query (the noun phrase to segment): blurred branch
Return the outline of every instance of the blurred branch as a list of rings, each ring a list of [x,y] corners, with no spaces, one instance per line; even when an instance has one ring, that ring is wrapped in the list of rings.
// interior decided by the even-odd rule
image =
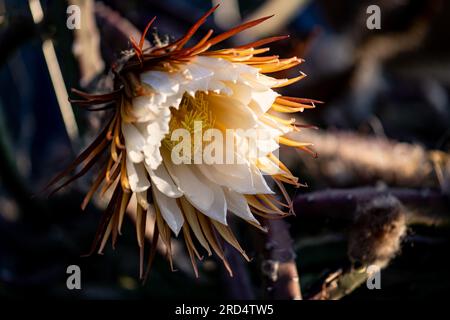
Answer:
[[[218,0],[212,0],[212,6],[221,5],[220,10],[216,10],[214,13],[214,21],[216,25],[222,29],[227,29],[231,26],[237,25],[241,22],[241,18],[239,4],[239,0],[230,0],[226,1]]]
[[[388,60],[405,53],[410,52],[418,47],[423,43],[429,28],[429,16],[425,14],[425,17],[420,17],[406,30],[402,32],[377,35],[371,37],[355,53],[355,63],[356,67],[349,84],[351,90],[349,98],[351,99],[347,104],[351,106],[352,110],[351,115],[356,121],[363,121],[369,116],[376,101],[376,93],[381,91],[383,87],[383,66]]]
[[[246,17],[245,22],[260,18],[266,16],[270,16],[276,13],[276,15],[264,23],[249,30],[247,30],[237,35],[236,40],[239,42],[250,42],[270,34],[274,34],[281,31],[284,28],[297,16],[301,13],[302,9],[306,7],[310,0],[270,0],[267,1],[250,15]]]
[[[414,187],[440,187],[446,191],[450,178],[450,155],[440,151],[428,151],[419,145],[397,142],[381,137],[370,137],[348,132],[319,132],[306,129],[302,134],[302,138],[306,141],[313,143],[318,154],[318,159],[303,159],[309,172],[318,179],[323,179],[334,185],[342,186],[360,184],[370,184],[382,179],[387,185]]]
[[[42,45],[42,50],[46,63],[60,110],[67,133],[73,145],[77,142],[79,134],[78,128],[73,110],[68,100],[68,95],[67,90],[62,73],[58,60],[53,42],[51,39],[43,38]],[[43,9],[39,0],[28,0],[29,7],[35,24],[37,25],[41,24],[44,19],[44,14]]]
[[[74,142],[78,135],[78,129],[72,109],[68,101],[68,96],[64,81],[57,58],[54,46],[52,40],[46,37],[44,14],[39,0],[30,0],[28,1],[32,17],[13,17],[8,20],[9,25],[0,33],[0,66],[7,61],[9,54],[11,54],[23,44],[38,34],[42,37],[42,50],[48,69],[64,122],[69,138]]]
[[[81,25],[79,29],[74,29],[74,41],[72,46],[74,55],[78,60],[81,78],[80,81],[81,86],[85,86],[101,73],[104,69],[104,63],[101,56],[100,47],[100,37],[98,29],[96,25],[94,10],[94,0],[69,0],[69,5],[77,5],[80,9],[82,13],[81,16]]]
[[[308,296],[308,300],[338,300],[349,294],[364,283],[367,279],[368,276],[364,269],[361,270],[349,269],[345,272],[343,269],[339,269],[339,270],[329,273],[324,280],[319,289],[315,291],[312,295]]]
[[[266,220],[268,231],[265,247],[266,253],[266,258],[262,264],[262,273],[265,278],[266,288],[266,294],[269,299],[286,300],[302,300],[299,277],[295,260],[295,253],[292,246],[293,242],[288,229],[288,223],[282,220]]]
[[[395,188],[390,188],[380,189],[368,187],[361,188],[325,190],[297,196],[294,200],[294,209],[298,217],[310,219],[325,219],[330,218],[348,221],[352,221],[359,206],[381,196],[392,196],[399,200],[408,210],[406,211],[407,223],[412,224],[419,223],[429,225],[448,225],[450,222],[449,207],[450,205],[448,196],[442,192],[424,189],[420,190]]]

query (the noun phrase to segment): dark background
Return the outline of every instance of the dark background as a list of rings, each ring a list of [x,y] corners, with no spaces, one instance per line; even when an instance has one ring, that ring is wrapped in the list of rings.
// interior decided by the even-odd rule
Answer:
[[[285,56],[299,55],[307,61],[298,68],[309,76],[287,90],[287,94],[321,100],[324,104],[299,116],[302,122],[316,125],[320,130],[305,130],[305,140],[314,139],[319,156],[317,160],[304,153],[280,152],[292,169],[309,187],[292,192],[304,197],[313,192],[341,189],[351,197],[361,188],[390,190],[396,188],[417,192],[421,201],[404,202],[408,210],[439,217],[439,223],[416,223],[408,225],[401,249],[382,272],[382,290],[368,290],[364,285],[351,292],[345,299],[430,299],[447,296],[450,286],[449,267],[448,198],[450,115],[449,91],[450,87],[450,2],[437,0],[355,1],[310,0],[301,2],[287,19],[282,12],[290,0],[276,0],[279,12],[263,12],[269,0],[235,1],[240,17],[228,17],[221,23],[211,18],[201,30],[211,27],[223,31],[229,21],[235,23],[254,15],[276,14],[279,25],[260,34],[248,34],[257,37],[290,33],[290,40],[274,44],[273,51]],[[74,109],[81,135],[75,142],[68,138],[41,48],[42,39],[52,38],[66,86],[91,90],[108,86],[107,69],[128,45],[127,36],[116,30],[127,19],[140,31],[155,14],[157,33],[178,38],[212,5],[206,0],[157,0],[103,1],[104,5],[120,14],[122,21],[111,23],[103,6],[95,6],[102,59],[106,66],[104,73],[83,84],[79,58],[73,54],[74,34],[65,27],[67,1],[41,1],[44,8],[44,22],[34,25],[26,0],[0,0],[0,297],[50,297],[83,299],[176,298],[266,298],[261,268],[263,237],[249,227],[236,223],[237,234],[246,250],[254,259],[248,264],[243,264],[240,257],[230,259],[241,269],[233,281],[215,259],[207,259],[200,267],[201,277],[196,279],[180,253],[178,272],[171,272],[164,255],[158,255],[149,281],[142,287],[138,279],[138,252],[132,222],[128,220],[116,250],[108,248],[103,256],[79,257],[89,249],[102,207],[91,203],[84,213],[79,208],[91,177],[87,177],[48,199],[38,192],[52,176],[70,162],[99,128],[102,116]],[[351,263],[348,253],[349,232],[354,226],[352,219],[343,219],[351,208],[325,205],[325,209],[305,208],[321,214],[304,214],[300,205],[297,217],[288,218],[304,297],[315,293],[328,274],[340,269],[346,270]],[[82,272],[82,290],[69,291],[66,287],[66,267],[73,264],[80,265]],[[381,30],[368,30],[366,9],[372,3],[381,7]],[[439,178],[434,167],[428,174],[430,154],[437,150],[441,151],[443,177]],[[335,151],[323,142],[326,136],[333,140]],[[235,292],[244,281],[248,293]],[[437,206],[429,194],[437,194],[441,205]],[[246,39],[238,39],[226,43],[231,46]],[[406,151],[398,158],[398,148]],[[416,157],[423,157],[423,165]]]

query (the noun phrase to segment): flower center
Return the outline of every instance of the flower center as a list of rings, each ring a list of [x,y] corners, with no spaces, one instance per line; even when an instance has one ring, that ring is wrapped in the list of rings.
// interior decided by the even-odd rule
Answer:
[[[170,150],[179,142],[171,139],[173,131],[179,129],[184,129],[188,131],[191,137],[192,149],[194,153],[198,150],[194,150],[194,140],[192,137],[197,134],[202,135],[202,132],[214,127],[215,119],[209,107],[209,104],[206,98],[207,93],[203,92],[196,92],[195,97],[185,93],[178,109],[171,108],[171,119],[169,123],[169,132],[163,140],[163,144]]]

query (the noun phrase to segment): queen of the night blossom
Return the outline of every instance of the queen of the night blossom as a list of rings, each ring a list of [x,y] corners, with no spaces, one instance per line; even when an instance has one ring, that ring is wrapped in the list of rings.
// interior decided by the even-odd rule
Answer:
[[[50,182],[55,192],[81,176],[98,164],[100,169],[82,204],[83,210],[96,192],[111,194],[109,204],[103,214],[90,253],[102,252],[108,240],[114,245],[121,230],[125,212],[132,198],[136,199],[135,220],[137,239],[141,254],[140,275],[144,276],[143,262],[145,230],[148,218],[155,224],[147,269],[149,270],[159,238],[165,245],[172,266],[171,236],[183,237],[196,275],[197,260],[202,258],[201,248],[209,255],[215,253],[223,262],[231,275],[232,273],[221,246],[223,239],[248,259],[228,224],[228,212],[244,220],[254,227],[265,230],[258,218],[277,218],[292,215],[292,203],[284,187],[285,183],[298,187],[301,183],[275,155],[281,144],[313,153],[309,148],[310,144],[297,140],[301,126],[282,115],[313,108],[317,101],[281,95],[274,90],[302,80],[304,73],[292,79],[276,79],[268,74],[295,67],[303,61],[296,57],[282,59],[275,55],[267,55],[269,43],[287,38],[283,36],[269,38],[232,48],[213,50],[214,46],[244,30],[259,24],[271,17],[266,17],[245,23],[213,37],[213,30],[209,30],[196,44],[187,45],[199,28],[218,7],[214,7],[193,25],[182,38],[166,45],[143,48],[145,36],[154,19],[149,24],[138,43],[131,39],[132,48],[113,68],[115,88],[111,93],[95,95],[73,90],[81,99],[71,101],[77,105],[88,106],[89,110],[110,110],[111,115],[103,130],[94,141],[69,167]],[[251,142],[257,146],[258,157],[249,157],[247,152],[242,152],[240,143],[228,150],[239,163],[181,163],[173,158],[176,145],[172,137],[177,128],[193,132],[195,122],[201,122],[203,129],[216,129],[224,133],[228,129],[257,129],[266,133],[263,143],[257,139]],[[280,201],[263,176],[273,179],[282,196]],[[194,157],[197,151],[194,147],[192,151]]]

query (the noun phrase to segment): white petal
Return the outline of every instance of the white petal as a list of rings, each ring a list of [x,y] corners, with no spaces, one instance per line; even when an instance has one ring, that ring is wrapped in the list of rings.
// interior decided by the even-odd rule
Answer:
[[[227,128],[232,129],[244,129],[254,128],[257,123],[257,118],[253,111],[239,101],[230,97],[225,96],[211,95],[207,95],[206,98],[209,103],[210,107],[214,112],[215,120],[223,125]]]
[[[260,194],[275,194],[275,192],[271,190],[260,171],[260,170],[253,166],[251,169],[252,177],[252,184],[259,195]]]
[[[167,108],[172,107],[178,109],[179,106],[182,100],[183,92],[180,91],[179,93],[172,96],[167,97],[166,101],[163,103],[161,103],[161,107]]]
[[[147,177],[147,173],[143,163],[133,163],[127,155],[126,161],[127,175],[131,190],[134,192],[141,192],[146,190],[150,187],[150,183]]]
[[[225,186],[236,192],[244,194],[274,194],[274,193],[267,184],[263,176],[258,168],[251,164],[226,164],[206,165],[202,164],[197,166],[208,179],[220,185]]]
[[[209,81],[208,91],[211,91],[218,94],[230,95],[232,94],[232,90],[225,85],[224,82],[213,79],[211,79],[210,83]]]
[[[286,172],[284,171],[276,164],[267,157],[262,157],[258,159],[259,163],[263,166],[263,169],[261,169],[264,173],[270,175],[281,174],[285,173],[286,175]]]
[[[169,132],[170,112],[169,108],[164,108],[159,111],[156,119],[153,121],[146,122],[139,125],[140,131],[145,133],[145,144],[142,150],[144,154],[146,164],[151,168],[149,169],[155,170],[160,164],[162,160],[160,153],[160,148],[162,139],[164,139],[165,135]]]
[[[260,224],[256,218],[255,218],[251,212],[247,201],[243,195],[233,191],[226,188],[223,189],[227,203],[228,210],[245,220],[249,221],[253,221],[259,225]]]
[[[193,170],[193,166],[184,164],[176,165],[171,162],[170,157],[163,152],[164,162],[167,166],[167,169],[173,180],[189,201],[193,205],[199,210],[203,211],[209,209],[213,203],[214,197],[213,191],[209,187],[209,186],[199,179],[199,174]]]
[[[253,90],[258,91],[265,91],[270,89],[271,87],[266,85],[265,81],[260,81],[260,75],[262,74],[243,74],[241,73],[238,81],[243,83],[251,87],[252,87]]]
[[[186,64],[186,68],[182,72],[187,78],[186,82],[181,89],[184,91],[191,92],[202,91],[203,91],[209,87],[209,83],[214,74],[214,73],[211,69],[203,67],[194,63]]]
[[[158,169],[153,170],[146,166],[152,182],[155,187],[162,193],[171,198],[177,198],[182,196],[183,194],[178,188],[173,181],[166,169],[164,163],[162,163],[156,168]]]
[[[237,69],[234,64],[221,58],[217,58],[207,57],[198,56],[195,58],[195,62],[200,65],[204,66],[208,68],[214,72],[214,78],[221,81],[231,81],[235,82],[239,77],[239,73]]]
[[[252,99],[258,106],[263,113],[267,112],[267,111],[272,105],[279,94],[274,91],[269,89],[270,90],[262,91],[252,91]]]
[[[157,168],[161,163],[163,159],[162,159],[159,146],[147,145],[144,147],[145,163],[149,168],[153,170]]]
[[[250,170],[247,166],[243,164],[225,165],[209,165],[201,164],[197,166],[204,176],[208,178],[212,182],[219,185],[224,186],[240,193],[247,194],[255,194],[257,193],[252,183]],[[242,174],[239,176],[234,175],[240,173]],[[226,169],[224,170],[218,170],[220,169]]]
[[[157,204],[163,218],[173,232],[174,232],[177,237],[184,223],[184,219],[181,211],[177,204],[176,200],[167,196],[159,191],[156,187],[153,190],[155,196],[155,200]]]
[[[155,103],[155,95],[151,95],[153,96],[140,96],[133,98],[132,103],[133,108],[132,109],[132,113],[139,121],[145,121],[141,118],[148,118],[148,120],[144,120],[146,121],[151,120],[155,117],[155,113],[157,113],[159,109],[159,105]]]
[[[258,155],[261,156],[266,156],[270,153],[275,151],[279,149],[279,145],[275,140],[271,139],[263,139],[265,140],[260,140],[257,142],[258,150]]]
[[[145,145],[145,139],[139,131],[134,125],[123,122],[122,125],[122,132],[124,136],[127,155],[131,162],[139,163],[143,161],[144,157],[143,152],[142,152]]]
[[[249,104],[252,98],[252,90],[250,86],[240,83],[236,83],[236,84],[228,82],[226,82],[227,87],[229,87],[232,91],[233,92],[231,96],[233,98],[239,100],[242,104],[247,105]]]
[[[278,79],[262,74],[257,74],[256,77],[257,81],[263,85],[269,88],[273,87],[277,85],[280,85],[288,81],[288,79]]]
[[[227,226],[227,205],[224,194],[222,189],[219,185],[215,184],[208,184],[213,192],[213,202],[211,206],[206,210],[199,210],[204,214],[213,219]]]
[[[224,194],[222,188],[218,185],[209,181],[198,171],[193,168],[193,171],[196,171],[198,179],[205,185],[207,185],[212,192],[212,202],[209,208],[201,208],[197,207],[193,201],[192,205],[197,208],[200,212],[213,219],[227,226],[227,205]]]
[[[236,70],[238,71],[241,76],[256,76],[260,74],[259,71],[259,69],[242,63],[234,63],[233,65]]]
[[[184,164],[176,165],[171,162],[166,152],[163,152],[164,163],[167,164],[167,169],[180,190],[181,190],[188,201],[198,210],[209,217],[226,225],[226,216],[227,208],[225,198],[222,190],[220,186],[209,181],[196,167],[196,165],[190,165]]]
[[[142,82],[152,87],[155,91],[159,93],[172,94],[177,93],[179,88],[179,84],[174,80],[168,72],[154,71],[149,71],[141,74],[140,78]]]
[[[271,129],[276,131],[274,132],[274,136],[280,136],[293,131],[292,127],[282,124],[271,118],[266,114],[262,114],[264,115],[259,116],[264,118],[265,122],[261,122],[261,124],[269,130]]]

